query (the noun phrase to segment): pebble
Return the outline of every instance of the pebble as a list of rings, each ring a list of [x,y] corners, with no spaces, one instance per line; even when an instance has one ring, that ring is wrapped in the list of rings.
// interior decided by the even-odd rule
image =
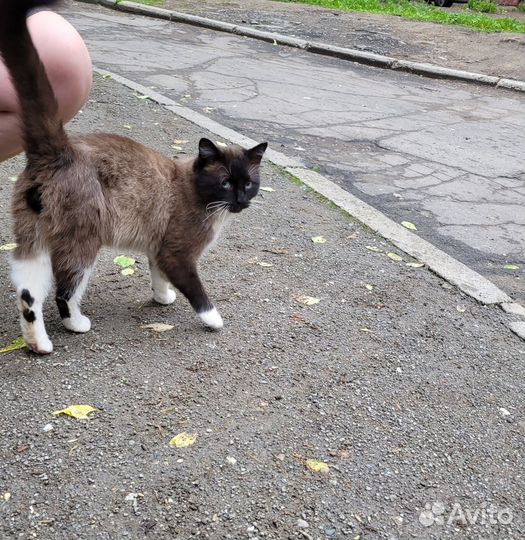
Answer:
[[[227,456],[225,460],[227,464],[234,466],[237,462],[236,458],[235,458],[231,456]]]
[[[48,432],[52,431],[54,428],[52,424],[48,423],[43,427],[42,431],[47,433]]]
[[[302,528],[309,528],[309,523],[306,521],[300,518],[297,521],[297,527]]]

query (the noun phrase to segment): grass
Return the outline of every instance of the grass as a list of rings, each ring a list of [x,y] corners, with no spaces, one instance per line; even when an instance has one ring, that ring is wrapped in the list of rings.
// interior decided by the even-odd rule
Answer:
[[[525,33],[525,23],[511,18],[495,18],[468,10],[460,12],[451,12],[446,9],[436,7],[420,0],[411,1],[407,0],[278,0],[284,2],[290,2],[316,5],[332,9],[395,15],[412,20],[454,25],[466,26],[480,31],[491,32],[501,31],[506,32],[518,32]]]
[[[142,4],[150,6],[157,6],[161,4],[163,4],[164,0],[129,0],[137,3]],[[123,1],[121,0],[117,0],[117,4],[119,1]]]

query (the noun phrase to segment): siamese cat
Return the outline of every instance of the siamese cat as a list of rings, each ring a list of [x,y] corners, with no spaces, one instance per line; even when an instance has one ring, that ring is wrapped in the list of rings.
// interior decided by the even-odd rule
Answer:
[[[1,4],[0,31],[0,50],[19,97],[24,148],[27,156],[27,166],[16,182],[12,206],[16,247],[12,261],[12,279],[16,289],[22,332],[28,347],[38,354],[52,353],[53,347],[45,329],[42,308],[54,280],[56,284],[56,301],[64,326],[70,331],[82,333],[90,330],[90,320],[81,312],[80,303],[99,250],[103,246],[138,250],[148,255],[154,301],[170,305],[175,299],[175,287],[186,297],[204,324],[211,329],[221,329],[223,320],[206,293],[197,271],[198,258],[216,238],[227,216],[246,209],[259,190],[259,166],[268,143],[262,143],[248,150],[235,146],[219,148],[207,138],[200,139],[197,158],[182,161],[172,160],[128,138],[110,134],[67,135],[58,114],[57,101],[27,29],[26,16],[31,9],[52,5],[54,0],[3,0]]]

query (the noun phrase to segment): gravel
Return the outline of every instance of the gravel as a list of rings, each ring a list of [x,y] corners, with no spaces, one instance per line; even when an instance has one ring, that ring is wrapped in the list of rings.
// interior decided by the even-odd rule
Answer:
[[[347,538],[374,539],[523,539],[525,409],[523,404],[525,344],[505,327],[506,314],[494,307],[482,307],[423,268],[415,269],[385,257],[394,248],[283,175],[276,167],[264,165],[263,185],[275,188],[230,224],[215,250],[202,262],[202,276],[226,321],[220,334],[204,331],[183,297],[167,308],[151,303],[146,259],[138,253],[122,253],[138,259],[134,276],[121,276],[109,250],[102,253],[85,300],[85,311],[92,319],[93,331],[83,336],[66,333],[51,302],[47,310],[48,329],[56,347],[53,355],[38,358],[22,350],[1,356],[0,401],[0,539],[246,539]],[[97,79],[91,102],[71,125],[71,131],[108,130],[131,136],[169,155],[173,139],[188,140],[183,148],[195,149],[200,136],[211,136],[109,80]],[[14,295],[9,282],[8,253],[0,253],[0,345],[7,344],[19,335]],[[7,213],[13,184],[8,178],[21,170],[21,158],[0,165],[0,245],[12,241]],[[73,404],[90,404],[98,408],[87,421],[51,416],[51,412]],[[197,433],[196,444],[183,450],[169,447],[170,438],[181,432]],[[329,474],[314,473],[304,466],[307,458],[328,463]],[[175,329],[158,334],[139,327],[157,322],[173,324]],[[296,300],[303,294],[321,299],[317,305],[305,306]],[[481,518],[493,507],[497,510],[495,524]],[[457,504],[470,518],[457,520]],[[312,243],[312,236],[324,236],[325,244]],[[384,253],[369,252],[370,244],[379,247]]]

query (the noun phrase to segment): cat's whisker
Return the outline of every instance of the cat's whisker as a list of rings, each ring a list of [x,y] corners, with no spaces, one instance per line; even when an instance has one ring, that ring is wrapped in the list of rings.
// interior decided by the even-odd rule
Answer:
[[[206,207],[206,211],[209,211],[216,207],[224,205],[226,203],[223,201],[216,201],[209,203]]]
[[[223,203],[222,205],[217,208],[214,209],[211,213],[207,215],[203,221],[204,222],[205,222],[212,217],[219,213],[223,210],[228,207],[227,203]]]

